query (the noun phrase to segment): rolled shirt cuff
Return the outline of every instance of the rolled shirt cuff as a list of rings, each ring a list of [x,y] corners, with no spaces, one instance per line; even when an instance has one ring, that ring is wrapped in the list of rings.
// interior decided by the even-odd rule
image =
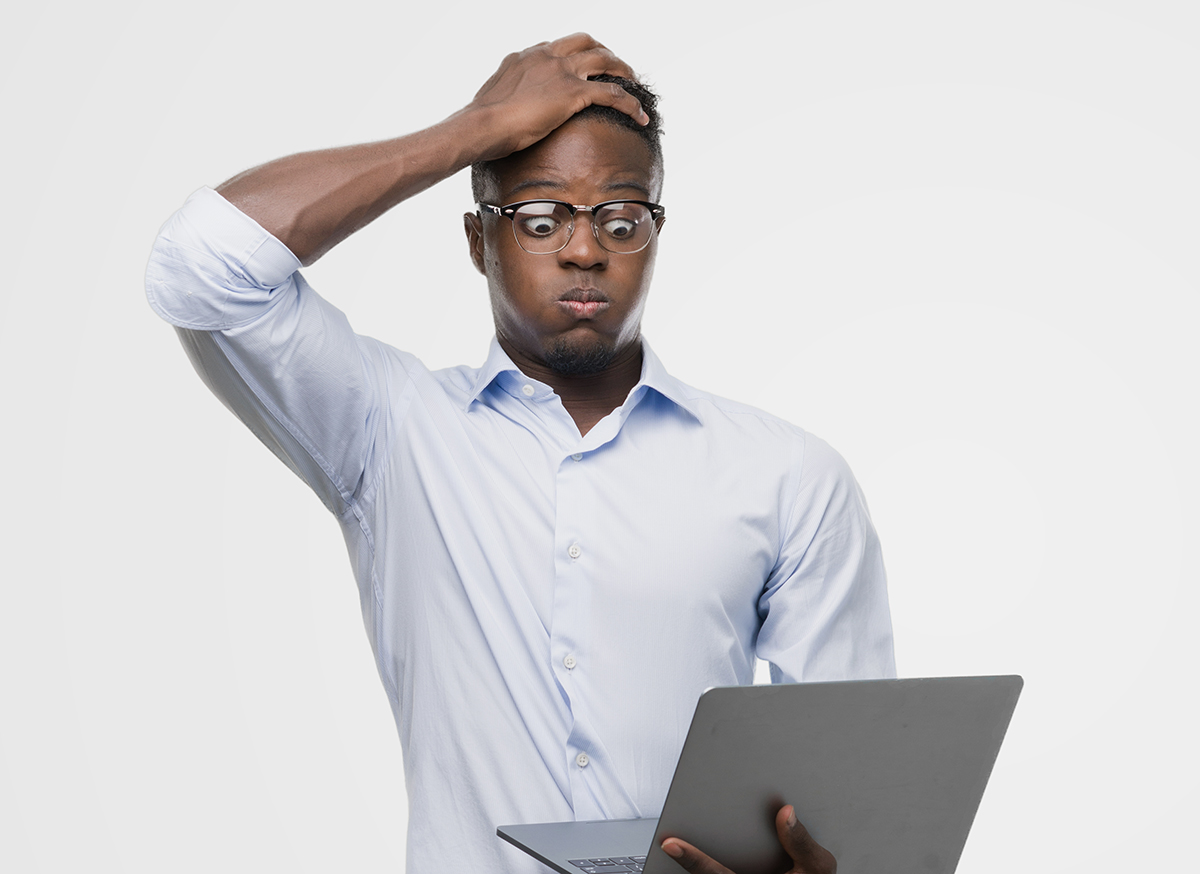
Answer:
[[[223,330],[250,323],[270,309],[279,298],[294,287],[293,276],[302,264],[282,242],[212,189],[207,187],[197,190],[165,224],[156,240],[147,269],[146,292],[150,305],[159,316],[179,327],[201,330]]]

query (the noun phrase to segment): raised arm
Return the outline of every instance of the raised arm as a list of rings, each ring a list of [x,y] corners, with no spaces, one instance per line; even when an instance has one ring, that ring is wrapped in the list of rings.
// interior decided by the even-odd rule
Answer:
[[[146,277],[147,296],[154,311],[176,327],[198,373],[218,397],[337,514],[347,511],[370,478],[380,441],[387,439],[389,406],[404,382],[423,368],[413,358],[355,333],[341,312],[318,296],[297,271],[393,206],[477,160],[498,158],[537,142],[588,104],[609,105],[644,121],[639,101],[616,85],[587,80],[592,75],[632,76],[630,68],[588,35],[578,34],[509,55],[466,107],[429,129],[388,141],[293,155],[240,174],[213,191],[202,188],[164,225],[151,254]]]
[[[339,242],[401,202],[479,160],[497,159],[536,143],[589,104],[609,105],[644,123],[647,119],[637,100],[615,84],[588,81],[588,76],[604,74],[633,78],[632,69],[587,34],[575,34],[509,55],[466,107],[428,129],[387,141],[298,154],[271,162],[239,174],[218,187],[218,192],[286,245],[304,265],[311,264]]]

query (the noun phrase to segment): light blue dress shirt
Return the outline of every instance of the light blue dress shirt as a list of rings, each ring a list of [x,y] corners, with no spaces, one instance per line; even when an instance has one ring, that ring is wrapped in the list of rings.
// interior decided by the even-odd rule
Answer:
[[[881,551],[861,493],[843,459],[825,443],[776,417],[686,386],[669,375],[647,345],[641,379],[623,404],[582,437],[554,391],[520,372],[493,340],[484,366],[428,371],[416,357],[354,333],[343,314],[312,291],[289,249],[209,188],[201,189],[164,226],[148,265],[147,290],[152,307],[177,328],[200,375],[229,408],[315,491],[341,524],[358,587],[364,621],[401,738],[409,800],[409,874],[545,870],[494,835],[497,823],[657,816],[699,694],[708,686],[751,683],[756,656],[769,661],[776,682],[894,676],[893,646]]]

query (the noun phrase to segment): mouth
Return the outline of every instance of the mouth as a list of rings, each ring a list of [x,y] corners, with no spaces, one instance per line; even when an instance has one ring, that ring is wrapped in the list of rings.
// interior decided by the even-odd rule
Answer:
[[[609,298],[603,292],[593,288],[574,288],[564,293],[558,300],[558,306],[580,319],[591,319],[606,309],[610,304]]]

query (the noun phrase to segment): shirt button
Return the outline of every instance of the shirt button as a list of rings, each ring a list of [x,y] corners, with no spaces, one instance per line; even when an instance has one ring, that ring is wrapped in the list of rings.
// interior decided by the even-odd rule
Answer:
[[[581,461],[583,456],[582,453],[575,453],[571,455],[572,459],[577,462]]]
[[[577,765],[581,768],[585,768],[589,763],[589,756],[585,753],[581,752],[576,756],[576,761]]]
[[[528,397],[532,397],[535,393],[535,388],[531,384],[527,384],[522,387],[522,393]]]
[[[564,666],[569,670],[571,670],[576,666],[577,662],[573,655],[568,655],[564,657],[563,662]]]
[[[569,556],[573,559],[577,559],[581,556],[582,552],[581,548],[576,544],[572,544],[568,549]]]

